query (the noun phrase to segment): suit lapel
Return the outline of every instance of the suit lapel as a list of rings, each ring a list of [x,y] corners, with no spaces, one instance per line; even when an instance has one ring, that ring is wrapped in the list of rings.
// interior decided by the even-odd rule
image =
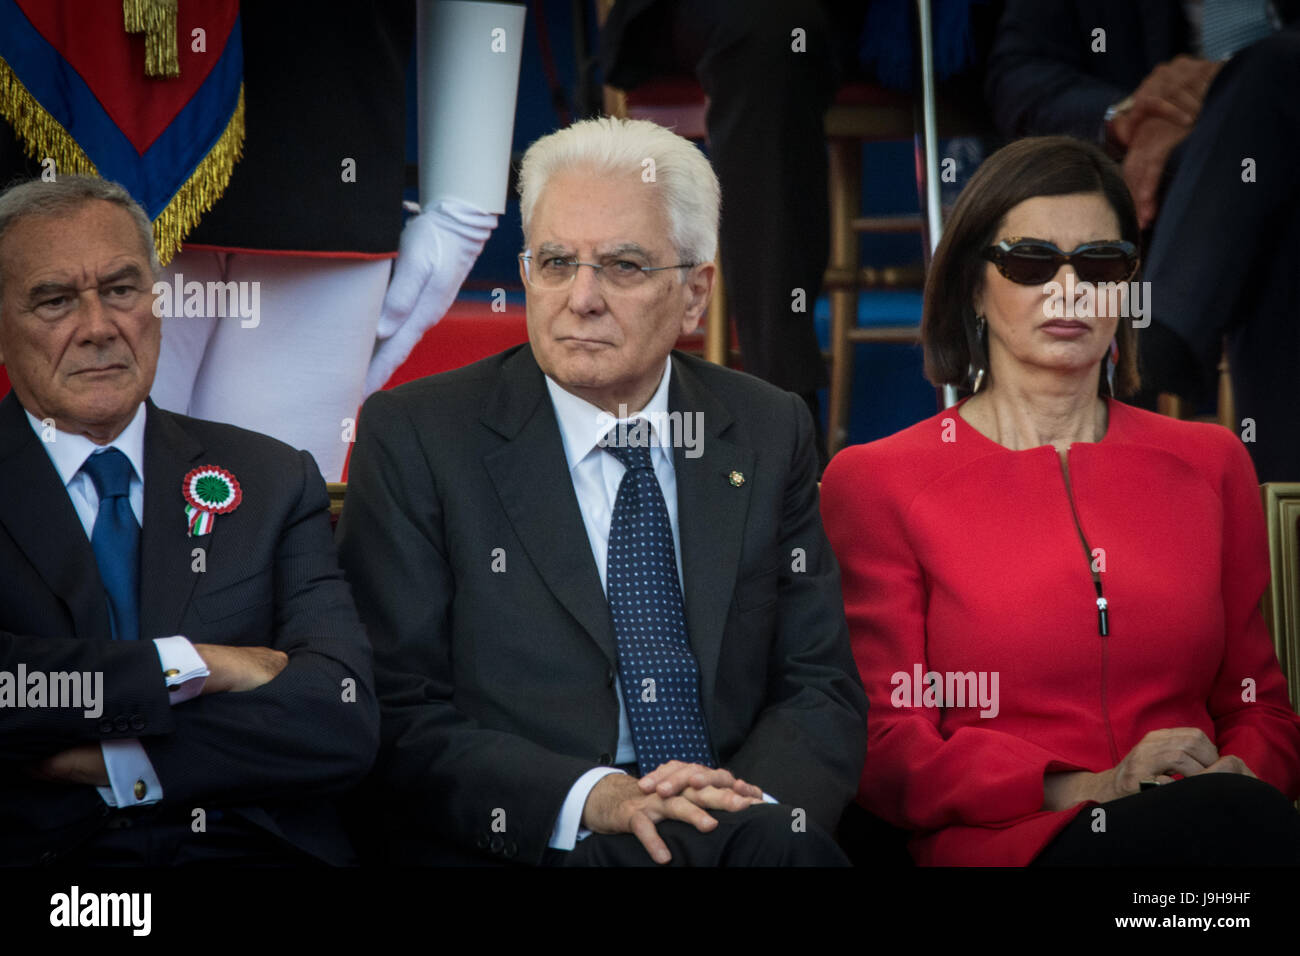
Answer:
[[[676,441],[673,453],[677,487],[679,535],[683,569],[685,610],[690,640],[700,668],[702,700],[707,710],[711,705],[724,626],[733,595],[747,515],[754,464],[754,452],[721,437],[733,423],[730,413],[710,392],[685,362],[674,355],[669,394],[669,411],[702,416],[702,442],[699,457],[687,457],[683,441]],[[734,470],[746,478],[738,488],[728,478]]]
[[[192,548],[205,548],[207,561],[211,561],[213,544],[220,532],[222,522],[218,518],[210,535],[196,538],[188,536],[182,489],[183,476],[198,463],[204,448],[182,428],[171,414],[158,408],[148,399],[144,450],[145,474],[140,579],[140,637],[150,639],[177,634],[185,610],[198,577],[192,569]]]
[[[0,520],[54,594],[67,604],[73,620],[75,637],[109,640],[111,636],[108,606],[93,550],[66,489],[39,438],[35,435],[15,394],[11,392],[0,404]]]
[[[554,410],[545,389],[544,377],[527,345],[504,362],[501,378],[480,420],[508,441],[483,459],[505,512],[528,556],[551,592],[589,634],[613,664],[617,658],[611,618],[570,475]]]

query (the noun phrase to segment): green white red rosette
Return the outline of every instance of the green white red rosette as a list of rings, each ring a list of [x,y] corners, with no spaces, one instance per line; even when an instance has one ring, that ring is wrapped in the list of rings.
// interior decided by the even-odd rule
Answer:
[[[204,465],[191,470],[183,479],[183,496],[186,502],[185,509],[189,534],[194,537],[211,533],[216,515],[232,513],[242,500],[242,490],[238,481],[232,473],[215,465]]]

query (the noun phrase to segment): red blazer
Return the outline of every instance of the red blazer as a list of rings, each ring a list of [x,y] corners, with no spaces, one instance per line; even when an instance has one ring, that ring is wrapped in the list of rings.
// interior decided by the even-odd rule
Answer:
[[[1237,436],[1218,426],[1177,421],[1111,401],[1107,435],[1098,443],[1075,443],[1068,454],[1074,501],[1090,557],[1075,525],[1057,453],[1051,445],[1013,452],[984,437],[952,408],[880,441],[844,450],[828,467],[820,490],[824,525],[842,569],[842,587],[856,660],[870,700],[867,759],[857,801],[881,818],[916,832],[910,850],[922,865],[1025,865],[1088,804],[1057,812],[1042,811],[1045,772],[1110,769],[1151,730],[1194,726],[1294,801],[1300,791],[1300,720],[1289,706],[1286,686],[1258,605],[1269,576],[1265,529],[1253,465]],[[997,707],[982,707],[970,693],[965,706],[927,704],[912,678],[925,672],[983,674],[990,699],[996,673]],[[1109,607],[1108,637],[1100,637],[1094,563]]]

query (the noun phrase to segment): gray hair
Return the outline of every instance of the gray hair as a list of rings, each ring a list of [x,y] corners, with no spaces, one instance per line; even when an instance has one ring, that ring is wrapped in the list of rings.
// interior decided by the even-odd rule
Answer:
[[[153,279],[157,280],[161,273],[161,267],[154,243],[152,224],[144,210],[120,184],[99,177],[69,174],[59,176],[53,181],[38,179],[27,180],[11,186],[0,194],[0,243],[9,229],[23,219],[34,217],[54,217],[75,211],[87,203],[98,200],[113,203],[124,209],[132,218],[143,246],[147,250]],[[3,296],[3,269],[0,269],[0,297]]]
[[[670,130],[649,121],[602,117],[578,122],[534,141],[523,156],[518,179],[523,233],[527,243],[533,211],[541,193],[554,174],[573,169],[590,170],[599,174],[644,174],[650,159],[669,223],[671,240],[683,262],[704,263],[716,258],[721,187],[708,159],[694,144]]]

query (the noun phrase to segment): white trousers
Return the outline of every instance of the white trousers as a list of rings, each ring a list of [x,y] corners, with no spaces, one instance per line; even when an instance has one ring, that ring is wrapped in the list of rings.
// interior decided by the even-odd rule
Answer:
[[[151,396],[160,407],[199,418],[228,423],[270,435],[314,455],[325,481],[339,481],[355,427],[349,427],[363,397],[365,376],[375,345],[376,329],[392,265],[392,259],[368,260],[203,251],[180,252],[164,271],[163,282],[174,290],[179,274],[184,295],[163,311],[160,361]],[[220,290],[208,297],[209,283],[232,283],[243,306],[257,305],[257,315],[235,314]],[[205,292],[202,308],[191,298],[191,310],[201,315],[185,315],[184,304],[198,281]]]

